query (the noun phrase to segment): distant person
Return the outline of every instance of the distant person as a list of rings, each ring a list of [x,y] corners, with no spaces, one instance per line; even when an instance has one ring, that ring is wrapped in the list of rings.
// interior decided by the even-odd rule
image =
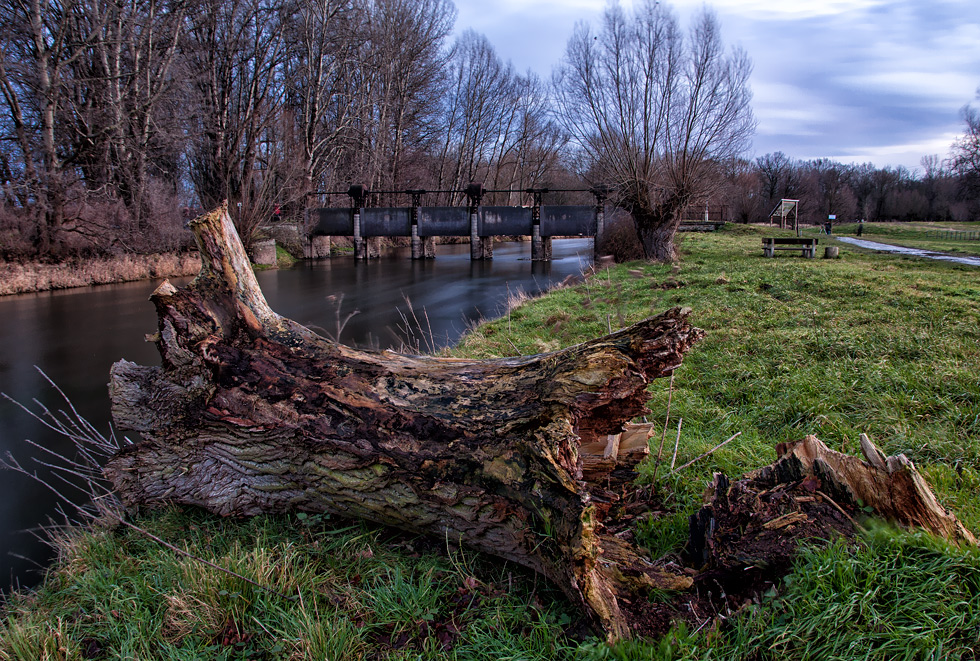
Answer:
[[[825,233],[828,235],[832,234],[832,222],[828,220],[825,224]]]
[[[857,236],[862,236],[863,232],[864,219],[863,218],[859,220],[857,231]]]

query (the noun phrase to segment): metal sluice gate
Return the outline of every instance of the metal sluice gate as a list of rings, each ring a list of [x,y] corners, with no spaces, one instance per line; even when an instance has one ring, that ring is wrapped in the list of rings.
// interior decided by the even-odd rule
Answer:
[[[316,207],[307,209],[307,223],[311,236],[353,237],[355,258],[374,257],[365,240],[376,237],[412,237],[412,259],[434,258],[433,237],[470,237],[471,259],[492,259],[492,241],[494,237],[515,236],[531,236],[532,260],[551,260],[551,237],[595,237],[601,235],[604,222],[604,204],[609,192],[607,186],[596,186],[590,189],[527,189],[523,191],[486,191],[480,184],[472,184],[462,191],[392,191],[412,194],[412,207],[365,207],[365,201],[370,193],[365,186],[352,186],[347,193],[351,201],[350,207]],[[548,192],[589,192],[597,198],[595,205],[542,205],[542,195]],[[534,201],[533,206],[482,206],[483,195],[491,193],[530,193]],[[470,203],[466,206],[422,206],[419,201],[425,193],[461,193],[465,193]]]

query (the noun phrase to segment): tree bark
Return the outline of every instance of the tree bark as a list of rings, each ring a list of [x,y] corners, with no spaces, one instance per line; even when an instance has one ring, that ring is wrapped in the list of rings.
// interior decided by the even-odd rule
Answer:
[[[632,633],[620,600],[633,601],[647,588],[686,589],[692,578],[656,569],[636,548],[609,533],[607,526],[623,514],[622,495],[646,449],[650,428],[627,423],[645,411],[650,380],[671,374],[703,332],[687,324],[687,310],[674,309],[611,335],[547,355],[478,361],[356,351],[329,341],[274,313],[264,300],[225,207],[192,222],[202,256],[202,273],[181,291],[166,282],[151,295],[160,319],[155,338],[164,366],[145,367],[122,361],[112,367],[110,389],[116,426],[140,432],[143,440],[119,452],[104,470],[126,506],[155,506],[170,502],[201,506],[225,516],[294,511],[327,512],[365,519],[450,540],[518,563],[549,577],[614,640]]]
[[[657,262],[673,262],[677,257],[674,239],[679,226],[680,217],[678,213],[677,217],[649,219],[636,218],[635,223],[636,229],[641,242],[646,259]]]

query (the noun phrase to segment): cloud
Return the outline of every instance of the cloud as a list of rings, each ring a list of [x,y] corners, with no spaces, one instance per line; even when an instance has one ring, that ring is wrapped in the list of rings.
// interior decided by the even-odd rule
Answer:
[[[884,4],[886,0],[716,0],[708,4],[721,13],[738,13],[746,17],[756,19],[796,20],[807,18],[843,15],[856,11],[862,11]],[[701,8],[705,3],[698,0],[681,0],[672,4],[683,10]]]
[[[946,133],[919,141],[884,145],[858,145],[827,157],[847,163],[864,163],[862,162],[901,164],[911,170],[921,169],[920,162],[922,157],[935,154],[943,158],[949,151],[950,146],[958,136],[956,133]]]
[[[959,109],[975,98],[980,79],[980,14],[973,0],[712,0],[726,43],[742,45],[753,61],[754,107],[759,123],[755,144],[756,154],[779,150],[795,158],[839,157],[915,168],[922,155],[937,153],[944,157],[957,134],[963,132]],[[503,0],[491,9],[481,0],[456,0],[460,9],[459,28],[472,27],[488,36],[503,59],[511,59],[519,70],[531,68],[546,78],[560,57],[577,20],[596,23],[606,2],[599,0]],[[672,3],[683,21],[703,6],[703,0],[676,0]]]

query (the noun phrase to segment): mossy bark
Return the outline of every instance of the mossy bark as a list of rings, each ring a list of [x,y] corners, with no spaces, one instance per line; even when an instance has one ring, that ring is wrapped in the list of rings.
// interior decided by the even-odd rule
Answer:
[[[361,518],[446,539],[522,564],[550,578],[613,639],[629,637],[632,631],[619,601],[641,599],[648,588],[685,589],[691,577],[666,573],[651,566],[638,549],[604,531],[645,449],[648,429],[627,424],[644,411],[651,379],[670,375],[702,332],[688,324],[686,311],[674,309],[603,338],[546,355],[479,361],[357,351],[324,339],[270,310],[260,291],[226,209],[219,209],[192,222],[203,259],[198,279],[180,291],[166,282],[151,295],[160,319],[156,341],[163,360],[163,367],[145,367],[122,361],[113,366],[110,388],[117,427],[139,431],[143,440],[115,455],[104,471],[127,506],[153,506],[171,502],[198,505],[225,516],[294,511],[327,512]]]

